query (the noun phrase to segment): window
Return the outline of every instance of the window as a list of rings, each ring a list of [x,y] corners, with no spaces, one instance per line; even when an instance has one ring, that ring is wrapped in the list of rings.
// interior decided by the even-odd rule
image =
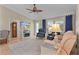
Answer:
[[[50,31],[49,26],[50,28],[53,24],[57,23],[55,24],[60,24],[62,32],[63,34],[65,31],[65,17],[62,17],[58,18],[48,19],[47,24],[47,30],[48,34]]]
[[[39,27],[39,23],[37,21],[36,26],[36,33],[38,33]]]

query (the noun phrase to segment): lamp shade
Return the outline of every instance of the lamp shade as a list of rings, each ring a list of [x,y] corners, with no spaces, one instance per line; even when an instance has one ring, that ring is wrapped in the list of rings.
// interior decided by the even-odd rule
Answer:
[[[59,24],[53,24],[52,27],[52,32],[61,32],[61,29]]]

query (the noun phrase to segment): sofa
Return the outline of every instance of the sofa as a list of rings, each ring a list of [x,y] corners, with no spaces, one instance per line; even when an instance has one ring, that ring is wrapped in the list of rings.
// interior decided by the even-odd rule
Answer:
[[[72,49],[75,45],[77,37],[76,38],[76,34],[75,34],[71,31],[67,31],[69,32],[65,32],[63,36],[61,41],[58,43],[53,40],[52,41],[48,40],[44,40],[44,42],[42,46],[41,47],[41,54],[44,55],[69,55],[71,53]]]

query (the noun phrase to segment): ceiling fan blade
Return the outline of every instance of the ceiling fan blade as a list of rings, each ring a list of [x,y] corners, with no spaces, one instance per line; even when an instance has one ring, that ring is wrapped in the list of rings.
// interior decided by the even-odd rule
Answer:
[[[28,13],[32,13],[34,12],[30,12]]]
[[[37,12],[42,12],[44,10],[37,10]]]
[[[30,9],[25,9],[28,10],[33,11]]]
[[[37,12],[42,12],[44,10],[37,9],[36,4],[33,4],[34,8],[33,6],[33,9],[29,9],[27,8],[26,10],[32,11],[28,13],[36,12],[39,13]]]

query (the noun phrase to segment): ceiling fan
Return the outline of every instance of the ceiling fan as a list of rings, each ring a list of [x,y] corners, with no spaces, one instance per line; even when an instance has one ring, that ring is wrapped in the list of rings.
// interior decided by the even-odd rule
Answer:
[[[30,13],[34,12],[38,12],[36,13],[41,12],[44,10],[37,9],[36,4],[33,4],[33,8],[31,9],[25,9],[31,11]]]

